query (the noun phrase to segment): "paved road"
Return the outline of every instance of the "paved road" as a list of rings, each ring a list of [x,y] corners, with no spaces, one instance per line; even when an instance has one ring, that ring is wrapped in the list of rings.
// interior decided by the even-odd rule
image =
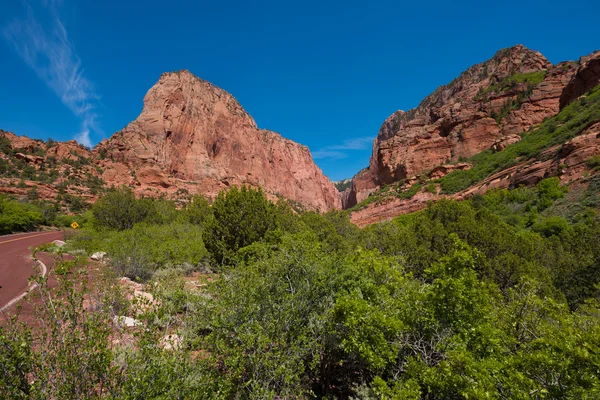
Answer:
[[[62,239],[62,232],[54,232],[37,232],[4,236],[0,236],[0,309],[14,298],[18,296],[26,290],[28,286],[28,279],[34,273],[29,246],[35,246],[58,239]]]

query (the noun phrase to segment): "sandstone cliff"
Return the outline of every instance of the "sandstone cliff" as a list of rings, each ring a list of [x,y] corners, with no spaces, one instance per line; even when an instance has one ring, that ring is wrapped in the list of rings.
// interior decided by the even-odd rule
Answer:
[[[259,129],[253,119],[230,94],[186,71],[163,74],[157,84],[152,87],[145,97],[143,110],[139,117],[125,128],[97,146],[94,151],[99,158],[115,161],[117,165],[106,165],[103,177],[107,182],[137,185],[139,193],[174,192],[184,190],[193,193],[203,193],[211,197],[230,186],[246,184],[255,187],[261,187],[272,196],[281,196],[310,208],[324,211],[340,207],[340,201],[335,187],[314,163],[308,148],[284,138],[275,132]]]

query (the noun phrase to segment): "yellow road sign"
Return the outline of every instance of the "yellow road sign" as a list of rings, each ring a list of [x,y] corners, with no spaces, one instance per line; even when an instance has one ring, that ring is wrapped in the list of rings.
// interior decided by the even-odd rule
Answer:
[[[80,225],[76,222],[73,222],[70,226],[75,229],[77,229],[79,226]]]

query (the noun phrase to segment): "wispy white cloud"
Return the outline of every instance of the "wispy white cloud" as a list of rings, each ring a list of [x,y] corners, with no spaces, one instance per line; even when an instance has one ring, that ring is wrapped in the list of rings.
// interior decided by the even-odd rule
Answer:
[[[348,151],[369,149],[373,141],[373,137],[360,137],[358,138],[353,138],[345,140],[340,144],[327,146],[320,148],[312,153],[314,159],[322,159],[326,158],[335,159],[340,159],[348,157]]]
[[[92,83],[85,76],[81,61],[69,37],[59,14],[59,8],[62,4],[62,0],[41,0],[41,6],[37,7],[45,18],[41,19],[36,18],[35,9],[29,3],[24,2],[26,17],[13,19],[3,30],[3,36],[23,60],[37,75],[61,100],[64,105],[76,116],[81,120],[81,131],[75,135],[75,139],[86,146],[91,147],[91,133],[102,135],[102,131],[98,124],[98,116],[96,109],[99,98]]]

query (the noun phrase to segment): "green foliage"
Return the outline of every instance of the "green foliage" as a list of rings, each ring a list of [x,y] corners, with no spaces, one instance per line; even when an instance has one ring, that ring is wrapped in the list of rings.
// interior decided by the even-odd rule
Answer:
[[[334,182],[333,183],[336,188],[339,192],[342,192],[348,189],[352,186],[352,180],[350,179],[345,179],[345,180]]]
[[[420,191],[422,187],[420,183],[416,182],[418,183],[413,184],[407,191],[401,192],[398,195],[399,198],[406,199],[410,199]]]
[[[111,260],[113,266],[120,275],[125,276],[138,280],[146,280],[158,269],[175,265],[190,264],[196,268],[202,262],[208,261],[208,253],[203,243],[201,230],[196,226],[172,224],[158,226],[154,225],[136,224],[133,229],[121,232],[111,237],[105,244],[104,248]]]
[[[485,99],[489,93],[499,93],[508,91],[515,88],[520,84],[526,84],[526,90],[530,90],[537,86],[541,82],[543,81],[546,75],[547,71],[535,71],[529,73],[515,74],[506,78],[505,78],[496,84],[490,86],[482,91],[476,96],[475,100]]]
[[[204,263],[208,262],[209,255],[204,245],[201,228],[195,225],[174,223],[170,224],[158,224],[138,223],[131,229],[115,232],[99,232],[89,229],[82,229],[70,243],[71,248],[84,250],[89,254],[99,251],[104,251],[110,259],[113,267],[120,276],[126,276],[136,280],[144,281],[150,278],[157,270],[177,266],[189,265],[192,270],[200,268]]]
[[[196,195],[191,198],[185,209],[185,216],[188,221],[193,224],[203,227],[212,217],[212,210],[208,201],[204,196],[200,196]]]
[[[425,191],[432,194],[437,194],[437,185],[433,183],[429,183],[425,188]]]
[[[6,155],[12,155],[13,151],[10,140],[3,134],[5,133],[0,133],[0,152]]]
[[[121,187],[110,192],[95,203],[92,209],[94,220],[98,227],[111,229],[122,230],[131,229],[135,223],[141,222],[149,215],[150,211],[149,202],[136,199],[132,190],[125,187]]]
[[[262,240],[268,232],[276,228],[276,222],[273,217],[275,208],[273,204],[267,200],[262,190],[255,190],[244,186],[240,189],[233,187],[228,191],[219,193],[212,206],[213,217],[206,222],[205,232],[206,230],[205,240],[206,246],[219,264],[230,263],[238,250],[255,242]]]
[[[67,389],[85,398],[359,398],[364,399],[597,398],[600,394],[600,305],[600,224],[595,213],[581,204],[583,212],[566,219],[555,213],[573,196],[554,178],[542,181],[536,187],[492,191],[461,202],[442,199],[423,211],[359,230],[350,223],[347,212],[295,214],[286,202],[270,203],[262,192],[244,188],[220,194],[212,207],[200,196],[179,211],[167,199],[135,199],[146,208],[144,220],[123,231],[89,222],[68,243],[68,250],[107,251],[107,262],[115,273],[143,281],[153,278],[148,288],[156,301],[142,311],[133,311],[137,304],[115,299],[94,304],[100,312],[92,318],[81,313],[80,300],[45,312],[76,333],[59,344],[51,344],[60,337],[53,334],[42,345],[19,328],[0,332],[0,397],[40,398],[37,387],[49,388],[42,394],[59,399]],[[107,309],[119,314],[133,313],[142,326],[127,332],[136,338],[133,347],[107,342],[106,326],[110,326]],[[61,264],[56,272],[65,282],[77,282],[78,261]],[[171,351],[161,350],[159,342],[166,333],[181,335],[181,346]],[[40,373],[38,360],[48,355],[48,348],[54,349],[52,376]],[[218,276],[205,267],[210,254],[217,257],[224,251]],[[599,180],[591,177],[583,199],[591,199],[600,189]],[[66,356],[87,363],[75,373]],[[73,325],[59,317],[64,310],[77,316]],[[203,247],[205,242],[215,245],[210,253]],[[183,277],[199,269],[206,274]],[[36,384],[22,377],[36,376]],[[94,212],[84,216],[93,222]]]
[[[586,161],[586,165],[591,169],[598,169],[596,168],[600,167],[600,155],[596,155],[591,157]]]
[[[0,195],[0,234],[7,234],[16,232],[29,231],[34,229],[44,221],[41,211],[36,207],[27,203],[23,203],[10,199],[4,195]]]

